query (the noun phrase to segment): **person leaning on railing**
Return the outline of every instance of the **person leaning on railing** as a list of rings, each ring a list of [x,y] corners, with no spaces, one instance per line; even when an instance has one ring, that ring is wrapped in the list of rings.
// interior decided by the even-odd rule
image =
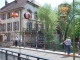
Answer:
[[[66,47],[65,40],[62,44],[62,49],[63,47],[64,52],[66,52]]]

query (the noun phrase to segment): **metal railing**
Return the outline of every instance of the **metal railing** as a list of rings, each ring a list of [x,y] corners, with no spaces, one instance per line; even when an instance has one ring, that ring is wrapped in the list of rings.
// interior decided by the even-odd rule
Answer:
[[[49,60],[49,59],[42,57],[31,55],[20,53],[16,52],[3,49],[0,49],[0,60]]]
[[[62,43],[58,43],[48,42],[38,43],[40,42],[26,42],[25,44],[25,48],[26,47],[34,48],[39,49],[51,50],[56,51],[63,51],[64,53],[64,48],[62,47]],[[77,42],[75,42],[75,46],[76,54],[78,51],[78,46]],[[24,47],[24,43],[19,44],[23,47]],[[70,52],[73,52],[73,49],[71,49],[72,51]],[[72,45],[73,47],[73,42]],[[36,47],[37,44],[37,48]]]

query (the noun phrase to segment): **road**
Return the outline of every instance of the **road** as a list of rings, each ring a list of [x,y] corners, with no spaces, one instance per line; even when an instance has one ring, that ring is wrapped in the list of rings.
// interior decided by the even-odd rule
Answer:
[[[26,49],[22,49],[10,48],[1,48],[4,49],[12,51],[19,52],[20,52],[24,54],[27,54],[37,56],[48,58],[52,60],[73,60],[73,57],[65,56],[60,54],[50,53],[46,52],[42,52],[35,50]],[[76,57],[75,60],[80,60],[80,57]],[[37,60],[34,58],[30,58],[29,56],[29,59],[33,60]]]

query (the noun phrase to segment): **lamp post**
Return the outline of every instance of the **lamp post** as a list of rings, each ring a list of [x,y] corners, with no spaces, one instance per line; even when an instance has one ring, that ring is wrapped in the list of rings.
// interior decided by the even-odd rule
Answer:
[[[75,34],[73,37],[73,60],[75,60]],[[73,20],[74,18],[74,13],[75,11],[74,7],[75,5],[74,0],[73,1]],[[75,30],[75,29],[74,28],[74,30]]]
[[[31,11],[29,10],[28,9],[26,13],[24,13],[24,18],[29,21],[31,20]],[[32,40],[32,33],[31,31],[30,37]],[[31,39],[30,42],[31,44]],[[25,42],[24,43],[25,45]]]
[[[70,5],[67,5],[67,7],[63,6],[64,7],[60,8],[63,4],[62,3],[59,7],[59,10],[61,11],[59,11],[62,17],[64,17],[68,15],[65,15],[69,13],[69,11],[67,10],[71,10],[70,9]],[[73,60],[75,60],[75,34],[73,37]],[[73,1],[73,18],[71,19],[74,19],[75,8],[74,7],[75,5],[74,0]],[[63,16],[63,15],[64,15],[65,16]],[[74,28],[74,30],[75,30],[75,29]],[[68,8],[68,7],[69,7],[69,8]],[[68,13],[67,13],[67,12],[68,12]]]
[[[14,12],[12,12],[11,16],[14,18],[18,17],[18,13]],[[20,36],[21,34],[21,8],[20,10]],[[20,54],[21,50],[22,49],[19,49],[18,58],[18,60],[21,60]],[[19,45],[20,47],[20,43],[19,41]],[[20,38],[21,40],[21,35]]]
[[[60,17],[58,18],[64,18],[64,19],[63,19],[65,23],[67,21],[65,19],[66,19],[69,12],[71,8],[71,6],[67,3],[62,3],[64,4],[60,4],[58,7],[59,11],[58,9],[59,15]],[[66,32],[64,32],[64,39],[63,40],[67,39],[66,38]],[[61,22],[60,19],[59,22]],[[64,26],[65,26],[65,25],[64,24]],[[64,31],[65,31],[65,30],[64,29]]]

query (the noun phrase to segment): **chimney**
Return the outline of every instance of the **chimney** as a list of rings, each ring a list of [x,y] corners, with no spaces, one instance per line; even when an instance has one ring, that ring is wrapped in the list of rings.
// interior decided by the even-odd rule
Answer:
[[[5,7],[8,3],[7,0],[5,0]]]

